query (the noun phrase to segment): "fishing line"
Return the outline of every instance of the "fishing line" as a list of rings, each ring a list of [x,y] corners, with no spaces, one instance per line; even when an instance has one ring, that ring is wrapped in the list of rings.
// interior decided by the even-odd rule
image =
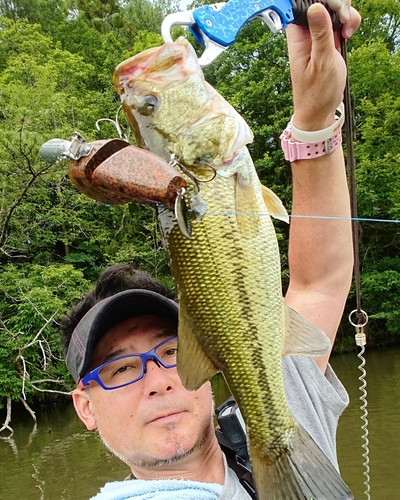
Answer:
[[[392,223],[399,224],[400,220],[394,219],[385,219],[371,218],[359,217],[337,216],[312,215],[288,214],[289,218],[319,219],[332,220],[356,221],[363,222],[386,223]],[[267,212],[246,212],[230,210],[231,211],[215,211],[207,210],[207,215],[237,215],[253,217],[275,217],[280,214],[275,214]],[[157,207],[166,209],[170,209],[172,208],[161,204],[157,204]]]
[[[310,215],[300,215],[292,214],[288,216],[291,218],[300,218],[321,219],[344,220],[356,221],[363,222],[371,222],[392,223],[400,223],[400,220],[382,219],[355,217],[328,216]]]

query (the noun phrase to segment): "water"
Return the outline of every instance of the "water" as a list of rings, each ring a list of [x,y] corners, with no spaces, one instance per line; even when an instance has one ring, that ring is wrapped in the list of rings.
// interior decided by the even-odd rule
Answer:
[[[370,482],[371,490],[370,495],[372,500],[394,500],[400,498],[400,487],[398,466],[400,447],[400,348],[395,348],[378,351],[366,351],[367,391],[370,450]],[[349,392],[351,403],[344,413],[340,420],[338,432],[338,454],[341,471],[345,480],[359,500],[366,499],[364,481],[365,481],[362,452],[362,425],[358,387],[360,383],[358,379],[361,373],[357,368],[360,362],[356,354],[333,357],[332,364],[336,372]]]
[[[96,493],[106,481],[122,479],[128,475],[128,469],[105,449],[95,433],[86,431],[70,405],[45,408],[37,412],[38,422],[36,431],[30,416],[25,412],[19,415],[14,414],[12,422],[15,433],[11,441],[0,440],[0,500],[86,500]],[[370,442],[371,500],[392,500],[400,498],[400,483],[398,479],[397,463],[400,445],[400,348],[367,352],[367,380]],[[342,475],[352,489],[358,500],[365,500],[361,433],[361,424],[358,397],[359,358],[354,354],[333,357],[332,362],[333,366],[349,392],[352,402],[341,418],[338,434],[338,453]]]
[[[36,432],[33,426],[31,417],[26,413],[11,423],[15,432],[12,440],[0,442],[0,498],[6,500],[86,500],[96,493],[106,481],[123,479],[129,472],[127,467],[105,450],[96,433],[88,432],[76,416],[72,405],[43,409],[37,412],[38,422]]]

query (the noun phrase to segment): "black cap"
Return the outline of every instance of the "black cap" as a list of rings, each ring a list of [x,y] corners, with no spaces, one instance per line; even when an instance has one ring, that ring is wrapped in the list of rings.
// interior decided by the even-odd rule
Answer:
[[[77,384],[86,373],[95,347],[101,338],[115,325],[129,318],[144,315],[150,315],[168,317],[178,322],[178,306],[176,302],[150,290],[133,289],[118,293],[95,304],[85,315],[72,333],[65,359],[67,367]]]

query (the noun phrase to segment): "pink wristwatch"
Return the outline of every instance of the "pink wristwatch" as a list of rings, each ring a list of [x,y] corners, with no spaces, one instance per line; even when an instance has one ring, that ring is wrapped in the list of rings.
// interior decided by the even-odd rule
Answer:
[[[281,135],[281,144],[286,160],[292,162],[299,160],[316,158],[325,155],[329,155],[341,145],[342,141],[342,136],[341,131],[331,138],[320,142],[314,143],[292,142],[290,122],[287,127]]]
[[[284,152],[285,159],[291,162],[300,160],[316,158],[325,155],[329,155],[341,145],[342,141],[341,127],[344,121],[344,108],[342,103],[337,110],[340,116],[336,115],[336,120],[333,125],[323,130],[308,132],[297,129],[293,124],[293,117],[280,137],[281,141],[281,146]],[[296,139],[291,138],[293,134]]]

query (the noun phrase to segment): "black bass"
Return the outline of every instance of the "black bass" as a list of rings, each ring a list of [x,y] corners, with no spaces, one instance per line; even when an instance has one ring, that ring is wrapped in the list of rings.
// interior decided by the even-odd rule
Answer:
[[[185,218],[184,211],[159,208],[159,220],[172,274],[177,287],[180,307],[179,330],[178,372],[185,387],[193,391],[221,371],[246,421],[250,456],[259,500],[303,499],[332,500],[353,498],[351,493],[329,461],[291,414],[286,401],[283,381],[282,356],[295,354],[320,355],[328,351],[331,346],[326,335],[285,305],[282,295],[279,249],[270,213],[287,221],[288,217],[279,199],[260,183],[246,145],[252,140],[252,133],[244,120],[205,80],[193,49],[184,38],[160,47],[150,49],[120,64],[114,73],[114,84],[121,97],[126,116],[141,146],[169,161],[173,156],[185,174],[189,192],[181,195],[191,217],[186,227],[179,218]]]

